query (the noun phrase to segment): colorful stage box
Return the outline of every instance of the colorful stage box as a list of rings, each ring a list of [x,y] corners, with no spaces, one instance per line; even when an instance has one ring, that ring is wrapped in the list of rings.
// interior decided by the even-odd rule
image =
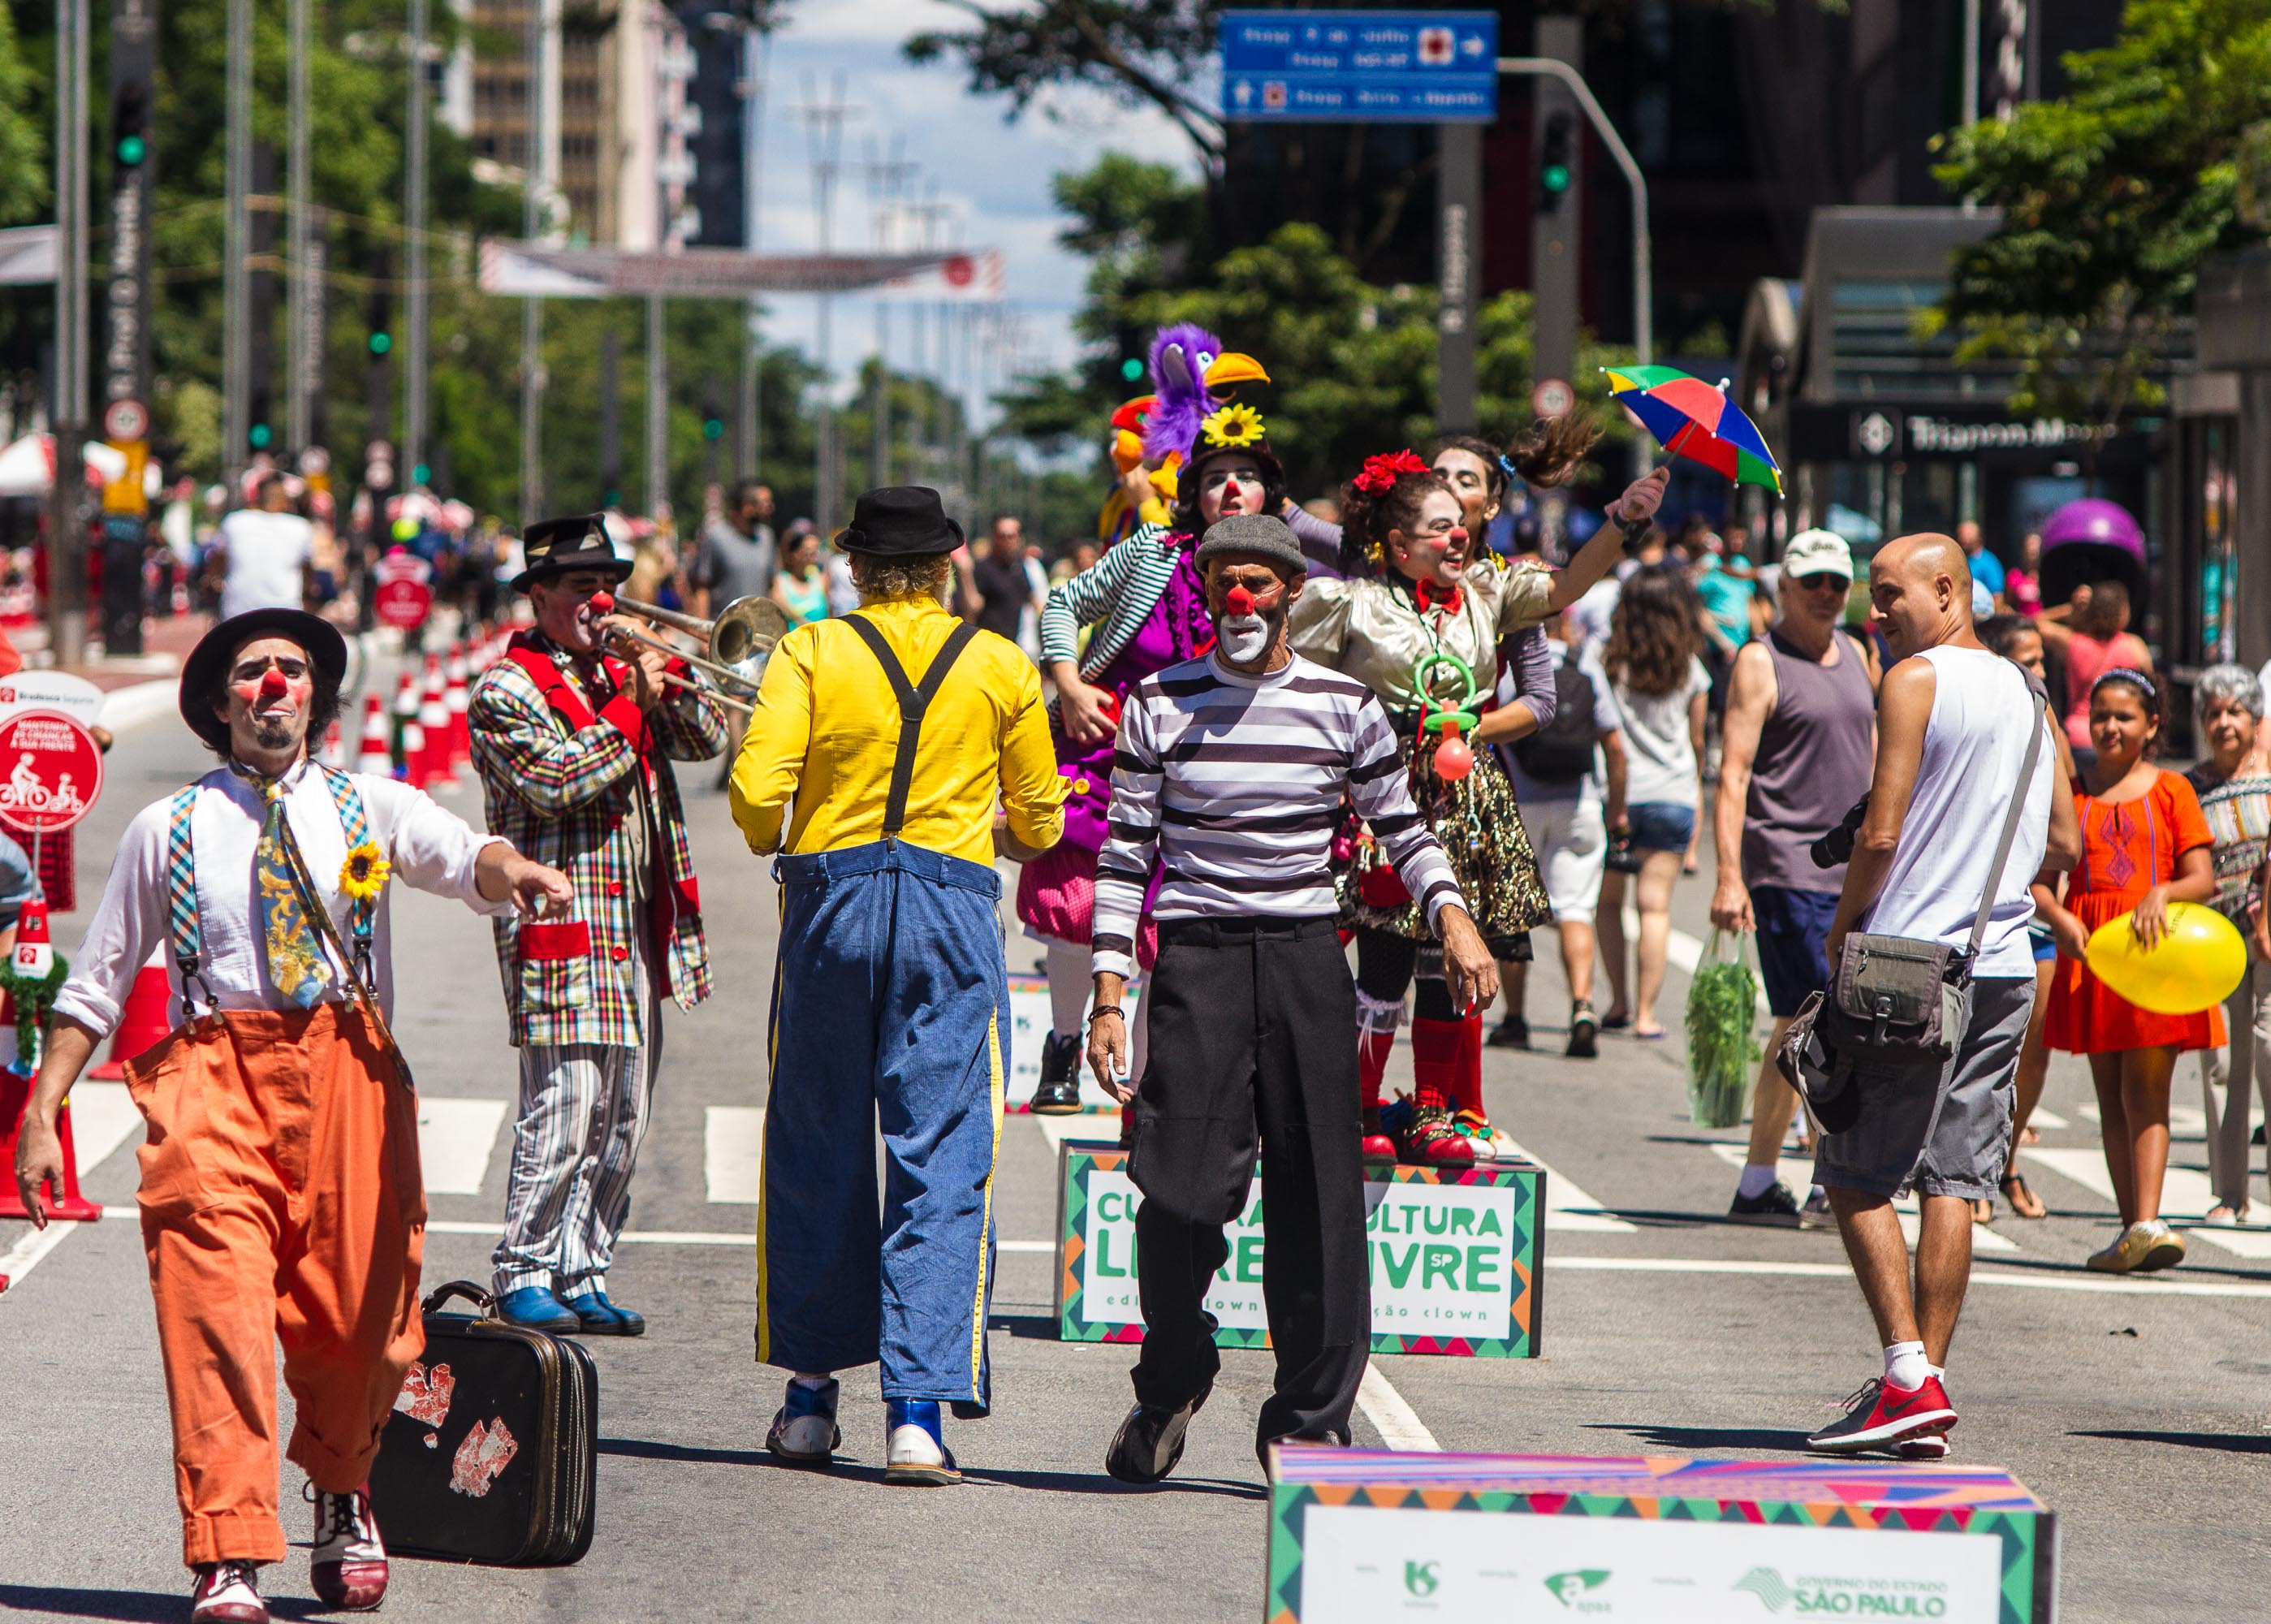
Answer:
[[[1011,1022],[1008,1047],[1009,1068],[1005,1091],[1006,1109],[1012,1114],[1024,1114],[1039,1080],[1043,1045],[1052,1031],[1053,1011],[1048,983],[1044,976],[1010,974],[1008,982]],[[1119,1106],[1108,1099],[1091,1076],[1083,1055],[1076,1073],[1080,1082],[1082,1112],[1088,1114],[1118,1113]],[[1143,989],[1140,981],[1128,987],[1123,997],[1131,1022]]]
[[[1433,1624],[1590,1615],[1621,1624],[1761,1624],[1812,1618],[1932,1620],[1939,1624],[2048,1624],[2054,1613],[2057,1546],[2054,1515],[2022,1484],[2000,1470],[1949,1464],[1499,1456],[1322,1449],[1275,1450],[1265,1624],[1370,1624],[1422,1614]]]
[[[1374,1352],[1528,1359],[1540,1353],[1545,1172],[1530,1162],[1485,1163],[1462,1171],[1392,1166],[1373,1163],[1366,1184]],[[1116,1144],[1070,1142],[1061,1151],[1057,1316],[1063,1340],[1136,1342],[1143,1332],[1136,1282],[1134,1213],[1141,1196],[1126,1173],[1126,1154]],[[1266,1170],[1253,1183],[1246,1210],[1229,1232],[1231,1255],[1207,1300],[1222,1347],[1259,1348],[1270,1345],[1262,1288]]]

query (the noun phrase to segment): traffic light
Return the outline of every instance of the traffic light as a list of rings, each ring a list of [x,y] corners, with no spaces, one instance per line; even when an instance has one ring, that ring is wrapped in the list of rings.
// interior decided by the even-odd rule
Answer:
[[[1573,183],[1575,121],[1571,114],[1557,111],[1547,117],[1538,153],[1537,209],[1539,213],[1556,212]]]
[[[118,165],[130,168],[142,165],[149,155],[150,88],[147,81],[129,79],[114,86],[111,112],[112,152]]]
[[[1131,356],[1123,360],[1120,369],[1122,379],[1130,384],[1139,382],[1144,376],[1147,363],[1142,358]]]
[[[391,335],[383,330],[371,332],[368,339],[369,351],[375,356],[384,356],[391,352],[392,346]]]
[[[718,418],[713,416],[705,419],[703,427],[703,434],[705,440],[714,442],[721,439],[725,430],[725,424]]]
[[[266,421],[256,421],[250,427],[248,435],[249,444],[253,451],[264,451],[270,448],[273,440],[273,430]]]

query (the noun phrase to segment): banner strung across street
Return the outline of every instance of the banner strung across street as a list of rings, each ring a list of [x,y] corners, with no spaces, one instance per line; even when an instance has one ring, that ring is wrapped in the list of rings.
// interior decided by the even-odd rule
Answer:
[[[1540,1351],[1539,1272],[1542,1263],[1545,1172],[1530,1163],[1500,1162],[1457,1170],[1374,1164],[1366,1170],[1367,1248],[1371,1268],[1374,1352],[1509,1358],[1537,1357]],[[1069,1143],[1061,1147],[1057,1315],[1064,1340],[1134,1342],[1143,1334],[1137,1288],[1135,1211],[1141,1197],[1126,1172],[1127,1154],[1117,1144]],[[1230,1255],[1204,1305],[1218,1322],[1218,1345],[1252,1348],[1270,1345],[1262,1288],[1266,1177],[1256,1176],[1245,1211],[1229,1228]]]

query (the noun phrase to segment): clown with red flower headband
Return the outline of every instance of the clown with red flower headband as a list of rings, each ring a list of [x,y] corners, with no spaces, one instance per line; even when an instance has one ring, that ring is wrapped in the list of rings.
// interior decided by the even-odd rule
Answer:
[[[1644,532],[1661,502],[1669,475],[1661,468],[1634,482],[1610,510],[1612,518],[1558,575],[1534,562],[1493,568],[1454,484],[1408,450],[1369,457],[1343,492],[1344,579],[1313,581],[1291,611],[1291,643],[1299,655],[1359,679],[1378,696],[1404,739],[1415,799],[1436,831],[1478,925],[1500,958],[1526,957],[1526,932],[1552,918],[1550,906],[1512,787],[1488,746],[1508,741],[1530,718],[1522,709],[1488,710],[1503,638],[1562,612],[1621,557],[1627,535]],[[1366,1154],[1440,1166],[1466,1165],[1494,1144],[1480,1089],[1481,1010],[1454,1008],[1424,914],[1371,839],[1359,837],[1341,885],[1344,921],[1357,927],[1359,1028]],[[1380,1097],[1386,1062],[1414,977],[1420,982],[1413,1027],[1415,1097],[1408,1121],[1394,1140],[1383,1133]],[[1581,463],[1593,436],[1579,430],[1566,437],[1563,476]],[[1463,726],[1467,749],[1438,754],[1439,747]]]

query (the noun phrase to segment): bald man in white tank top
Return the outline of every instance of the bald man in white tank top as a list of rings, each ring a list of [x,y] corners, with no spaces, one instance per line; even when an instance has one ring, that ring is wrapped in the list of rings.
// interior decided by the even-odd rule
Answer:
[[[1878,741],[1869,803],[1828,941],[1828,963],[1838,964],[1846,935],[1857,928],[1968,949],[1984,895],[1993,895],[1985,932],[1969,966],[1969,1020],[1934,1089],[1920,1088],[1913,1073],[1880,1076],[1856,1068],[1860,1116],[1843,1131],[1823,1136],[1815,1164],[1884,1346],[1883,1374],[1864,1385],[1846,1415],[1808,1439],[1814,1449],[1843,1455],[1881,1449],[1923,1459],[1941,1456],[1956,1415],[1945,1390],[1945,1363],[1969,1277],[1972,1200],[1992,1196],[2008,1150],[2016,1068],[2035,988],[2026,926],[2033,913],[2029,888],[2039,872],[2070,867],[2081,847],[2072,797],[2046,733],[2025,785],[2020,783],[2031,730],[2045,726],[2023,674],[1984,647],[1973,630],[1971,580],[1962,548],[1946,535],[1904,536],[1880,549],[1870,565],[1871,598],[1895,661],[1880,686]],[[1909,1255],[1892,1202],[1912,1187],[1920,1195],[1921,1223],[1911,1285]],[[2014,796],[2020,807],[2014,838],[1999,874],[1995,851]]]

